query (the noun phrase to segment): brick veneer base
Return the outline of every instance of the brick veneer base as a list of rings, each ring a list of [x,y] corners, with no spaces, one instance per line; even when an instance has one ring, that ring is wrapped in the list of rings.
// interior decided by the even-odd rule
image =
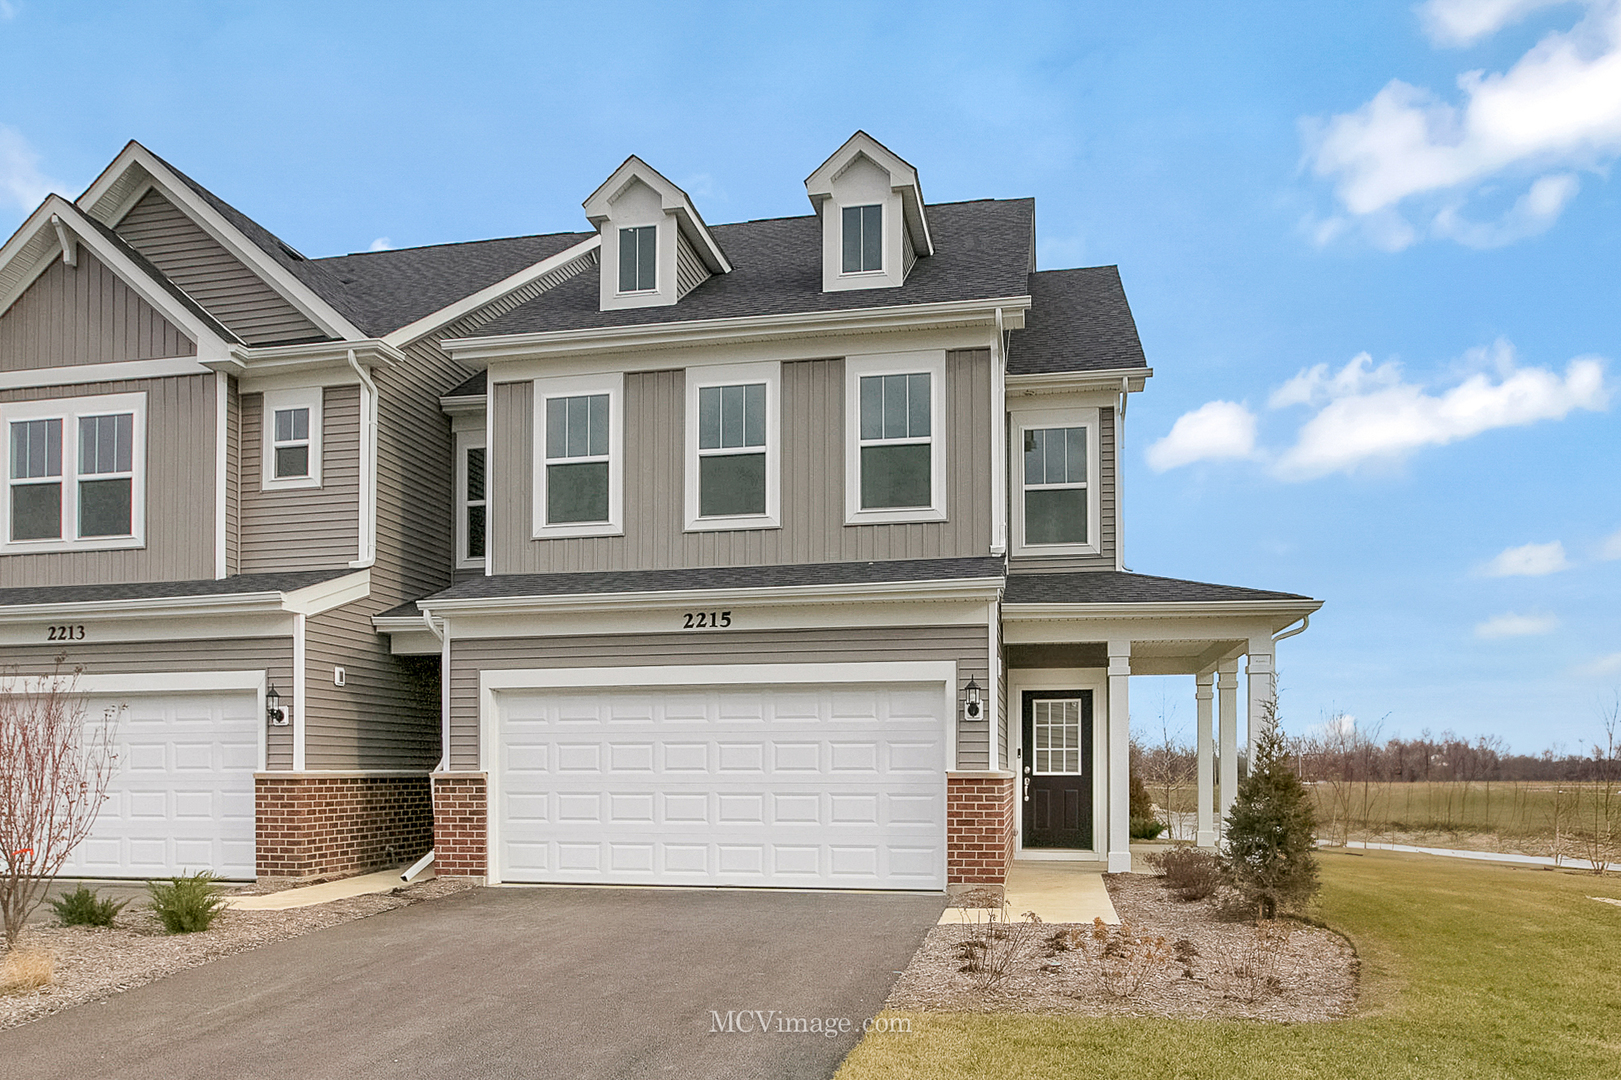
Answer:
[[[263,773],[256,775],[257,873],[260,878],[304,879],[352,874],[414,860],[433,847],[433,805],[428,774],[285,774]]]
[[[487,873],[487,789],[485,773],[434,773],[433,792],[435,871],[438,876],[465,876],[484,878]]]
[[[978,774],[947,774],[947,885],[970,884],[1004,884],[1015,846],[1014,803],[1016,777],[1011,773],[982,773]]]

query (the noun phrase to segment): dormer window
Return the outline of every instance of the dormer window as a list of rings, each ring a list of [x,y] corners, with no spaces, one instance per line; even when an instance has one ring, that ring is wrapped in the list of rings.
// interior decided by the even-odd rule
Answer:
[[[883,239],[882,235],[883,209],[881,204],[843,207],[842,268],[844,273],[883,271]]]
[[[657,225],[621,228],[619,232],[619,293],[651,291],[657,289]]]

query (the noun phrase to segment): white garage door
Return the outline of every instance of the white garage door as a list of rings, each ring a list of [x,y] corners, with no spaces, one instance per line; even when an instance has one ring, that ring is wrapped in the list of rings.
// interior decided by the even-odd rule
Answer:
[[[496,695],[501,743],[496,788],[495,852],[499,877],[506,881],[934,889],[945,887],[945,736],[943,684],[924,684],[504,691]]]
[[[252,879],[255,875],[255,838],[254,773],[259,765],[259,730],[263,722],[254,692],[214,691],[171,694],[136,693],[116,698],[93,694],[89,699],[91,717],[119,700],[128,705],[118,720],[118,768],[91,836],[76,849],[62,872],[65,876],[148,878],[206,870],[229,879]]]

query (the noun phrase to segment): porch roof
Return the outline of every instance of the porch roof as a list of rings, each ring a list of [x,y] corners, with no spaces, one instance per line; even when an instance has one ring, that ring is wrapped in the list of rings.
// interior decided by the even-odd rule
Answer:
[[[1033,604],[1167,604],[1257,602],[1298,602],[1315,605],[1320,603],[1304,595],[1117,571],[1091,571],[1059,574],[1009,574],[1003,600],[1010,605]]]

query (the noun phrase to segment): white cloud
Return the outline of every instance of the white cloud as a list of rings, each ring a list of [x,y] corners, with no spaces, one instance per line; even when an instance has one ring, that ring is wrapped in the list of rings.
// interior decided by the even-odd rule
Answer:
[[[1621,652],[1615,652],[1598,658],[1586,664],[1578,665],[1574,670],[1575,674],[1600,677],[1621,673]]]
[[[1603,541],[1597,557],[1604,560],[1612,560],[1621,559],[1621,530],[1617,530]]]
[[[367,250],[371,252],[378,252],[390,250],[392,246],[390,238],[385,236],[374,239],[369,246]]]
[[[1394,79],[1359,109],[1321,121],[1307,121],[1308,157],[1316,175],[1333,181],[1343,212],[1359,224],[1375,245],[1394,251],[1414,242],[1423,230],[1475,246],[1499,246],[1548,229],[1577,191],[1573,168],[1601,168],[1621,153],[1621,0],[1588,0],[1586,16],[1568,31],[1548,33],[1506,72],[1468,71],[1456,79],[1465,101],[1455,105],[1422,88]],[[1473,41],[1541,5],[1530,0],[1484,0],[1475,4],[1442,0],[1423,9],[1435,40],[1451,44]],[[1525,195],[1495,223],[1480,225],[1463,218],[1463,205],[1488,180],[1527,180]],[[1330,239],[1348,227],[1336,217],[1314,229],[1318,239]],[[1414,212],[1427,221],[1415,229],[1404,214],[1404,205],[1427,199]]]
[[[1582,357],[1568,363],[1563,377],[1547,368],[1515,368],[1510,354],[1499,365],[1499,373],[1476,372],[1452,388],[1435,395],[1417,384],[1400,381],[1399,369],[1388,363],[1370,371],[1371,360],[1361,354],[1332,378],[1324,365],[1301,373],[1273,394],[1273,404],[1313,403],[1326,398],[1328,402],[1300,428],[1295,445],[1283,453],[1274,466],[1278,476],[1287,479],[1306,479],[1355,468],[1370,461],[1397,459],[1424,446],[1445,445],[1492,429],[1562,418],[1575,409],[1602,410],[1609,404],[1603,364],[1598,358]]]
[[[1483,573],[1492,577],[1521,576],[1544,576],[1570,568],[1565,550],[1559,540],[1542,544],[1533,543],[1506,549],[1484,567]]]
[[[61,186],[39,170],[39,155],[16,130],[0,124],[0,204],[31,212],[53,190]]]
[[[1419,8],[1419,13],[1427,33],[1437,45],[1460,47],[1473,44],[1537,10],[1559,4],[1568,0],[1430,0]]]
[[[1243,404],[1219,400],[1210,402],[1178,418],[1168,434],[1151,445],[1146,452],[1147,463],[1157,472],[1202,460],[1250,457],[1255,452],[1256,418]]]
[[[1478,638],[1490,640],[1514,637],[1544,635],[1558,628],[1558,619],[1552,615],[1521,615],[1512,613],[1495,616],[1477,625],[1474,631]]]

